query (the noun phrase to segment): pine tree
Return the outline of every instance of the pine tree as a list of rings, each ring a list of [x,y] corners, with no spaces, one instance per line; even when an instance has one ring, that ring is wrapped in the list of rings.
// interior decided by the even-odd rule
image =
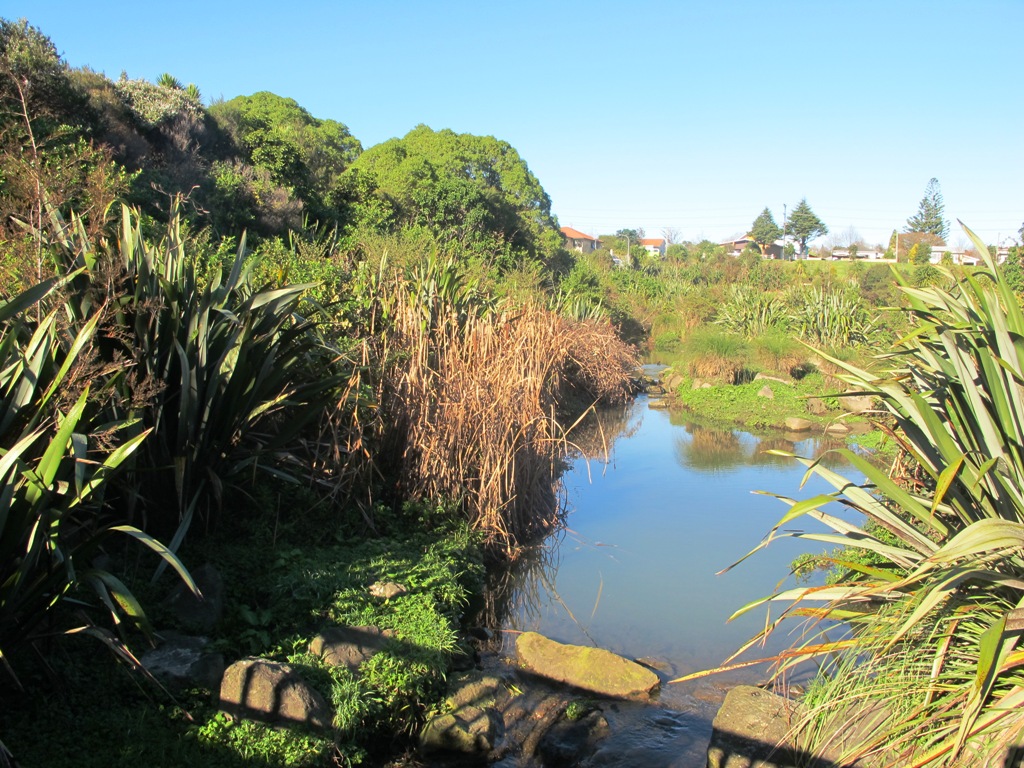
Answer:
[[[786,233],[794,236],[800,244],[800,251],[802,258],[807,256],[807,242],[828,233],[828,227],[814,213],[805,199],[802,199],[790,216],[786,226]]]
[[[750,236],[760,249],[762,256],[767,255],[769,246],[782,236],[782,230],[776,223],[770,210],[766,207],[753,223],[750,232]]]
[[[920,202],[917,214],[907,219],[907,226],[905,231],[934,234],[941,238],[944,243],[949,231],[949,224],[944,218],[944,204],[938,181],[934,176],[927,184],[924,196]]]

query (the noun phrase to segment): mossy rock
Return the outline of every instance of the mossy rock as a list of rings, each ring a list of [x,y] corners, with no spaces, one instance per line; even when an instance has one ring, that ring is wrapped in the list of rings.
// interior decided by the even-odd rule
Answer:
[[[608,697],[633,697],[648,694],[659,685],[660,679],[653,671],[604,649],[558,643],[534,632],[528,632],[519,636],[516,643],[517,654],[521,663],[530,670],[553,681]]]

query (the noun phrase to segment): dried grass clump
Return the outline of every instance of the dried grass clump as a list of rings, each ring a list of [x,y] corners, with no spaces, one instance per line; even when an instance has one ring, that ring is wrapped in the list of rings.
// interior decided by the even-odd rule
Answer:
[[[564,430],[554,417],[560,394],[570,385],[589,394],[595,402],[625,399],[636,360],[628,347],[617,338],[609,322],[573,321],[537,307],[522,308],[513,314],[467,312],[465,306],[432,298],[427,308],[422,293],[398,289],[393,295],[383,357],[387,361],[380,396],[381,445],[393,451],[389,469],[396,474],[402,498],[460,498],[473,526],[483,532],[489,544],[511,555],[519,544],[547,531],[558,519],[555,485],[566,447]]]

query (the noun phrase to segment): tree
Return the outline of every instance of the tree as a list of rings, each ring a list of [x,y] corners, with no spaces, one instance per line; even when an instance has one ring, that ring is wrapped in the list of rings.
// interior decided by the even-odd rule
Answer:
[[[662,234],[668,246],[680,244],[682,243],[682,232],[678,228],[672,227],[666,227],[662,229]]]
[[[645,232],[643,228],[629,229],[624,228],[619,230],[615,234],[615,236],[623,239],[628,237],[632,243],[636,243],[645,236]]]
[[[926,242],[918,242],[913,245],[909,254],[909,261],[914,264],[920,265],[929,264],[931,260],[932,250],[932,246]]]
[[[782,236],[782,230],[776,223],[770,210],[766,207],[756,219],[751,226],[750,235],[751,239],[757,244],[760,249],[762,256],[766,256],[768,251],[769,246]]]
[[[944,245],[949,231],[949,224],[944,218],[944,204],[938,181],[934,176],[927,184],[924,196],[919,204],[918,212],[907,220],[906,232],[926,233],[935,235],[942,239]]]
[[[791,213],[786,226],[786,233],[795,237],[800,244],[800,254],[807,255],[807,242],[828,233],[828,229],[824,222],[814,213],[804,197]]]
[[[491,136],[459,134],[447,129],[438,131],[421,124],[401,139],[393,139],[366,150],[345,173],[346,177],[357,174],[393,205],[395,226],[421,226],[433,233],[439,242],[455,242],[478,252],[504,252],[503,263],[521,255],[546,259],[555,257],[561,248],[562,238],[550,209],[550,199],[517,151],[510,145]]]

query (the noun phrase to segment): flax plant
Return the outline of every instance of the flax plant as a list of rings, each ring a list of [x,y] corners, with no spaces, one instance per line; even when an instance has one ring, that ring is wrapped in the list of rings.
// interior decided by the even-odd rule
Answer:
[[[876,328],[876,323],[858,296],[842,289],[811,288],[798,290],[792,294],[789,300],[791,307],[788,326],[798,337],[811,344],[822,345],[833,349],[865,344],[871,340]]]
[[[298,314],[300,300],[311,284],[257,287],[250,281],[244,236],[227,274],[203,278],[198,260],[182,230],[176,201],[163,239],[154,242],[143,233],[141,220],[123,207],[117,248],[97,254],[78,219],[54,223],[53,248],[67,264],[88,266],[89,285],[77,285],[73,309],[80,317],[96,301],[107,301],[113,308],[104,319],[104,332],[113,350],[107,355],[122,362],[134,379],[120,378],[122,389],[150,387],[144,400],[123,391],[124,397],[110,403],[117,417],[131,419],[154,432],[134,461],[137,485],[128,488],[144,514],[173,535],[170,545],[176,551],[197,515],[209,520],[228,486],[260,468],[281,474],[297,435],[323,413],[323,395],[342,381],[329,367],[332,353],[315,333],[313,322]],[[168,505],[178,519],[167,520]]]
[[[69,328],[58,295],[80,272],[45,281],[0,305],[0,665],[18,682],[10,657],[15,650],[57,633],[87,633],[100,639],[123,658],[136,664],[122,636],[98,624],[94,608],[109,612],[116,628],[150,629],[141,606],[122,580],[96,563],[113,534],[124,534],[155,552],[196,591],[194,583],[178,559],[157,540],[130,525],[118,524],[102,503],[111,479],[147,438],[149,430],[132,432],[127,421],[104,422],[98,391],[109,385],[108,373],[90,366],[100,312],[94,313],[79,328]],[[57,609],[74,601],[80,608],[72,625],[56,620]]]
[[[805,745],[844,765],[862,759],[893,766],[1010,765],[1010,745],[1019,744],[1024,727],[1024,553],[1024,314],[981,240],[963,227],[987,263],[973,275],[948,276],[951,287],[903,288],[917,325],[884,358],[890,372],[880,377],[835,359],[844,379],[857,393],[874,395],[893,423],[893,434],[920,469],[924,481],[908,488],[855,452],[841,451],[865,480],[859,483],[826,468],[820,460],[797,459],[835,490],[802,500],[779,497],[790,508],[761,545],[786,534],[873,553],[874,565],[836,558],[845,575],[836,585],[785,590],[740,609],[739,613],[779,600],[788,606],[747,648],[775,630],[786,616],[808,616],[820,630],[774,659],[779,677],[803,660],[818,659],[824,666],[798,735]],[[804,515],[825,524],[828,533],[779,533]],[[853,523],[829,510],[837,502],[877,527]]]

